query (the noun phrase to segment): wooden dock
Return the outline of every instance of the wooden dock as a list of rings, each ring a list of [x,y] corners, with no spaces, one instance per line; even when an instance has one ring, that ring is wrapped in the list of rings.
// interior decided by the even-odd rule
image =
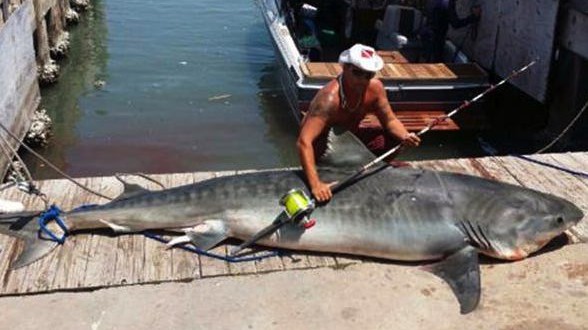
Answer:
[[[22,247],[16,239],[0,234],[0,295],[15,295],[68,290],[89,290],[114,286],[175,281],[188,281],[210,277],[262,273],[323,267],[344,267],[349,264],[365,262],[362,258],[350,258],[327,255],[296,254],[289,257],[274,257],[258,261],[232,264],[224,261],[196,255],[180,249],[166,250],[164,245],[142,235],[129,235],[113,236],[85,234],[69,237],[63,246],[57,248],[46,257],[26,267],[13,271],[8,268],[10,262]],[[532,163],[515,157],[486,157],[482,158],[411,162],[410,166],[414,167],[471,174],[520,185],[561,196],[575,203],[588,215],[588,179],[571,175],[559,170]],[[65,180],[48,180],[39,182],[39,188],[65,211],[84,204],[108,202],[88,193]],[[557,166],[586,172],[588,168],[588,153],[539,154],[531,157]],[[231,172],[167,174],[151,176],[167,187],[183,185],[218,176],[239,173]],[[115,196],[121,192],[122,185],[113,177],[80,178],[82,183],[106,195]],[[0,198],[22,201],[28,209],[42,209],[42,201],[26,195],[14,188],[0,191]],[[568,233],[573,243],[588,242],[588,216]],[[230,247],[223,244],[212,251],[225,256]],[[156,189],[156,185],[150,183],[149,188]]]

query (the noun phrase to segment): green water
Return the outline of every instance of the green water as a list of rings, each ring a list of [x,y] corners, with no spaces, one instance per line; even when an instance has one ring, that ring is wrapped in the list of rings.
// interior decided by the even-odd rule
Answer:
[[[296,124],[289,112],[279,85],[273,51],[259,11],[254,2],[184,1],[163,2],[145,1],[98,1],[93,2],[93,9],[84,15],[81,23],[71,30],[71,49],[68,59],[59,63],[63,68],[59,83],[42,91],[43,104],[54,120],[54,135],[49,148],[43,150],[43,155],[71,175],[81,176],[140,171],[150,173],[280,167],[297,163],[293,149],[296,136]],[[49,169],[29,159],[37,178],[56,177]]]
[[[42,91],[43,103],[54,120],[54,136],[49,147],[41,152],[52,162],[72,176],[110,175],[117,172],[159,173],[271,168],[298,165],[295,143],[297,127],[280,86],[274,52],[258,8],[253,0],[228,2],[207,0],[193,1],[179,0],[168,2],[94,0],[92,9],[84,14],[79,25],[71,29],[71,50],[68,58],[60,62],[62,72],[59,83]],[[474,133],[429,133],[424,139],[424,146],[401,155],[405,159],[462,157],[482,154]],[[31,169],[37,179],[59,177],[49,169],[27,156]]]

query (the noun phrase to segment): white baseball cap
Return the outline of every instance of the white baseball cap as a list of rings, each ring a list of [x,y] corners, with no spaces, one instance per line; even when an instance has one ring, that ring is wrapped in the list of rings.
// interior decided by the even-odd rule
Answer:
[[[372,72],[376,72],[382,69],[384,65],[383,60],[376,52],[374,48],[361,44],[356,44],[348,49],[342,52],[339,58],[339,63],[343,64],[346,63],[352,64],[359,68],[363,70]]]

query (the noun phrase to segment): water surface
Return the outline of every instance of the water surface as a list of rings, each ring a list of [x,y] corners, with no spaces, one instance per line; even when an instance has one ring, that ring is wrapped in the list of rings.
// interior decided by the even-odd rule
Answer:
[[[49,160],[73,176],[110,175],[117,172],[158,173],[272,168],[298,165],[295,142],[298,127],[290,112],[279,82],[274,52],[257,6],[254,1],[175,0],[171,2],[94,0],[92,9],[83,15],[79,25],[71,29],[71,50],[68,58],[60,63],[63,68],[59,83],[42,91],[43,104],[54,121],[54,136],[49,147],[41,151]],[[478,144],[477,133],[457,132],[432,132],[423,137],[423,146],[405,153],[400,157],[407,160],[480,156],[485,154]],[[57,177],[50,169],[27,157],[35,177],[39,179]]]

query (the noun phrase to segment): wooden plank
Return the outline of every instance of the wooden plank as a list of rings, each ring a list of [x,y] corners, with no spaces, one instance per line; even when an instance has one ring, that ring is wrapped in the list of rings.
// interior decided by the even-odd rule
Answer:
[[[117,284],[115,276],[116,272],[118,244],[117,236],[113,235],[108,237],[105,230],[104,234],[93,234],[87,236],[87,258],[86,269],[84,275],[81,274],[77,275],[84,278],[81,282],[81,287],[99,287]],[[114,197],[123,191],[122,185],[114,178],[91,178],[85,183],[91,188],[109,193],[108,196]],[[87,203],[89,204],[103,202],[107,202],[101,198],[93,195],[88,195],[79,204]]]
[[[108,286],[115,283],[114,275],[117,255],[116,254],[116,239],[112,237],[108,237],[101,235],[91,235],[88,244],[88,260],[85,273],[82,280],[80,287],[88,288]]]
[[[114,251],[115,249],[114,271],[111,284],[115,285],[123,285],[146,282],[144,273],[145,265],[145,236],[138,234],[134,235],[121,235],[112,238],[115,242]],[[111,196],[115,196],[122,193],[122,183],[112,177],[107,180],[102,180],[102,182],[110,187],[109,191]],[[124,179],[146,187],[154,190],[154,187],[147,184],[145,180],[130,176],[125,176]]]
[[[571,190],[569,193],[574,195],[573,202],[582,209],[585,215],[584,219],[570,230],[575,242],[588,242],[588,199],[585,197],[588,196],[588,179],[580,176],[576,176],[571,174],[566,174],[569,176],[576,179],[577,184],[572,187],[565,187],[565,190]],[[572,170],[586,173],[588,161],[588,158],[585,153],[569,153],[565,154],[550,154],[546,155],[546,161],[563,167]]]
[[[376,53],[383,59],[384,63],[408,63],[408,61],[400,52],[396,51],[381,51],[381,50]]]
[[[283,257],[282,256],[282,261],[284,270],[307,269],[312,268],[308,260],[308,256],[305,254],[297,253],[293,251],[287,251]]]
[[[144,244],[144,251],[145,255],[144,260],[144,266],[143,270],[144,282],[159,282],[171,279],[172,277],[172,263],[171,252],[165,248],[165,245],[157,241],[149,239],[145,239]]]
[[[383,80],[451,80],[459,78],[443,63],[426,64],[408,63],[410,64],[394,63],[390,64],[385,64],[386,69],[380,78]]]
[[[362,257],[346,256],[336,256],[334,257],[336,264],[335,268],[344,268],[348,266],[358,264],[363,262],[367,259],[360,258]]]
[[[90,249],[92,239],[92,235],[84,234],[82,235],[75,235],[68,237],[65,244],[57,251],[60,255],[60,265],[57,270],[52,286],[55,289],[83,287],[85,275],[88,263],[92,256]],[[84,190],[69,183],[72,186],[63,188],[62,193],[72,197],[71,203],[64,207],[67,210],[87,204],[102,203],[108,202],[107,200],[84,191]],[[113,197],[120,192],[114,186],[114,179],[110,178],[97,178],[85,180],[81,183],[92,186],[91,188],[103,194]]]
[[[439,111],[429,110],[425,111],[417,110],[400,110],[395,112],[396,117],[400,120],[409,131],[419,131],[427,126],[438,118],[445,115],[445,112],[440,110]],[[382,129],[379,120],[373,115],[368,115],[360,122],[360,128],[377,128]],[[461,128],[450,118],[447,119],[439,123],[433,127],[433,130],[458,130]]]
[[[6,279],[8,275],[11,258],[8,254],[11,250],[15,239],[10,237],[6,235],[0,235],[0,294],[2,293],[1,288],[2,288],[2,284]]]
[[[6,260],[3,267],[5,270],[2,281],[2,294],[11,294],[23,292],[23,288],[25,288],[27,284],[27,273],[30,268],[28,267],[23,267],[16,270],[12,270],[8,268],[10,263],[20,254],[23,248],[23,242],[14,238],[10,238],[9,241],[11,244],[4,247],[4,251],[2,254],[2,258]],[[25,209],[43,209],[43,203],[40,199],[12,187],[7,190],[2,192],[2,197],[10,200],[21,201],[25,207]]]
[[[259,260],[257,260],[254,262],[257,274],[258,273],[263,273],[268,272],[279,271],[284,270],[284,266],[282,258],[283,257],[277,256],[276,257],[266,258]],[[266,251],[262,251],[264,252],[260,252],[257,254],[268,253],[267,251]]]
[[[420,63],[386,63],[381,71],[376,76],[383,80],[451,80],[459,77],[443,63],[430,63],[426,64]],[[338,63],[316,62],[310,62],[302,64],[304,68],[302,71],[309,79],[332,79],[339,75],[342,71],[342,66]]]
[[[308,262],[311,268],[332,267],[336,267],[337,263],[335,256],[326,254],[324,255],[314,254],[310,254],[306,257],[308,257]]]
[[[124,235],[114,238],[116,242],[115,252],[116,258],[113,262],[115,263],[112,284],[115,285],[123,285],[141,283],[145,282],[144,267],[145,269],[145,236],[138,234],[136,235]]]
[[[16,251],[18,247],[16,239],[5,235],[0,235],[0,289],[0,294],[4,293],[9,281],[9,278],[12,272],[9,268],[10,264],[16,257]],[[28,204],[30,205],[33,199],[30,195],[25,194],[13,186],[3,185],[0,191],[0,198],[12,201],[21,201],[27,210],[28,208]],[[41,209],[40,205],[37,209]]]
[[[84,265],[84,270],[87,260],[79,252],[86,253],[85,238],[75,235],[68,238],[63,246],[59,246],[48,256],[38,261],[41,267],[37,272],[39,279],[34,281],[38,283],[44,281],[46,285],[27,289],[27,291],[37,292],[55,289],[61,284],[63,279],[67,279],[69,276],[63,274],[68,272],[72,268],[72,263],[76,263],[78,258],[83,258],[80,260]],[[90,195],[82,189],[70,182],[65,180],[42,181],[41,190],[49,196],[54,196],[58,201],[58,206],[63,210],[69,210],[96,198],[91,199]],[[85,179],[81,179],[82,184],[89,185],[89,180]]]
[[[165,244],[155,240],[144,237],[142,246],[144,251],[142,275],[143,277],[143,282],[159,282],[171,279],[173,272],[173,267],[172,254],[170,250],[166,248]],[[180,183],[172,178],[170,175],[152,175],[150,177],[160,183],[163,187],[153,182],[142,179],[140,184],[147,189],[155,191],[170,188]]]

